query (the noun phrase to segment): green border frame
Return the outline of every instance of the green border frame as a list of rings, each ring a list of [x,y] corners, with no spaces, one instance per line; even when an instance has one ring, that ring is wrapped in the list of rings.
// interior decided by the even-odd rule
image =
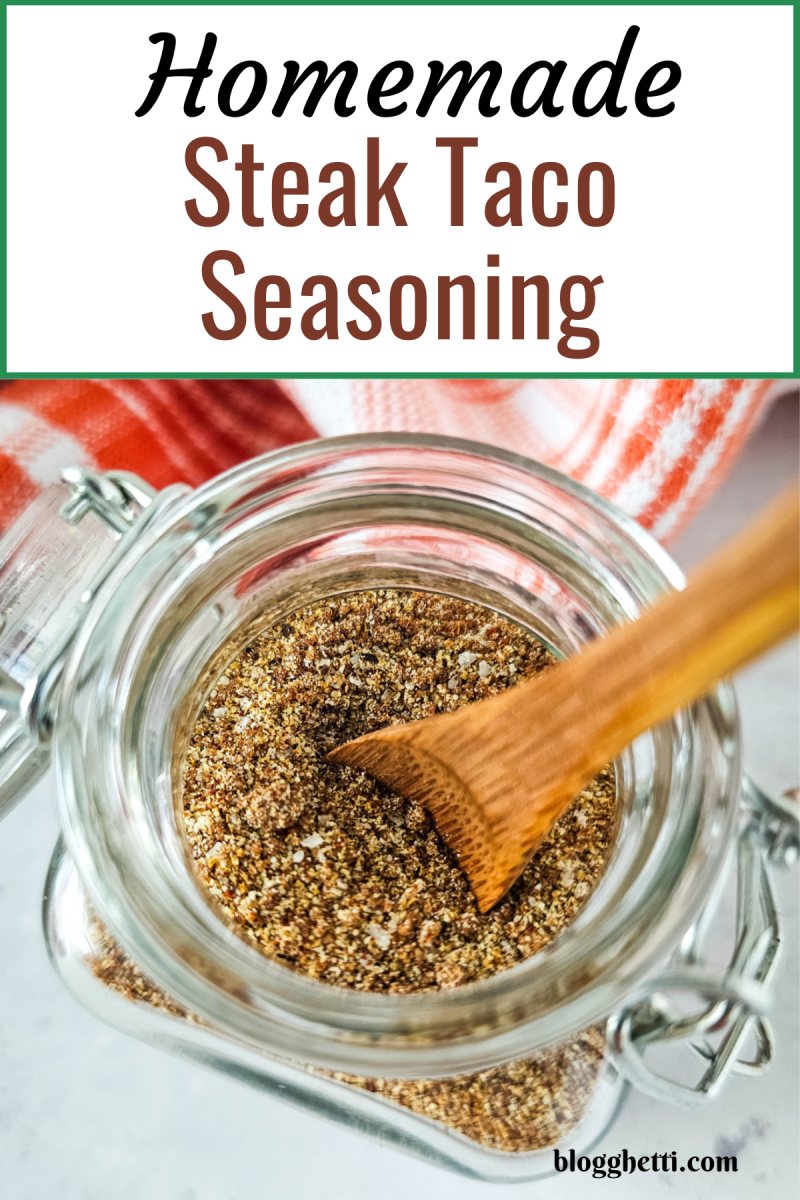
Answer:
[[[7,246],[7,11],[9,7],[61,7],[75,0],[2,0],[3,14],[0,26],[0,221],[0,274],[5,284],[0,291],[0,380],[15,378],[59,379],[63,378],[234,379],[280,378],[337,379],[360,378],[463,378],[716,378],[727,377],[727,372],[575,372],[364,372],[134,372],[97,373],[90,370],[80,373],[15,373],[12,377],[7,370],[7,313],[8,307]],[[800,377],[800,313],[797,300],[800,247],[798,243],[798,97],[793,73],[793,132],[792,139],[794,202],[793,217],[793,371],[748,373],[737,377],[790,379]],[[701,0],[694,2],[663,0],[502,0],[502,5],[583,7],[588,6],[629,7],[794,7],[794,0]],[[267,7],[277,4],[311,7],[337,5],[345,7],[382,5],[388,7],[447,5],[487,5],[494,0],[345,0],[239,0],[233,0],[234,4]],[[186,5],[225,7],[224,0],[124,0],[78,0],[82,7],[97,5],[107,7]],[[799,21],[793,20],[793,56],[796,63],[800,38]]]

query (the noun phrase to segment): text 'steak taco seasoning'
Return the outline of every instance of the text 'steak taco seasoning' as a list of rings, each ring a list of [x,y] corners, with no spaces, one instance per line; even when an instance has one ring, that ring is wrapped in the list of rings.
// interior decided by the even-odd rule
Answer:
[[[537,638],[486,608],[447,596],[408,590],[375,590],[350,593],[301,609],[251,642],[224,670],[198,717],[184,765],[184,828],[202,885],[221,916],[236,932],[273,961],[334,987],[396,994],[456,988],[492,976],[535,954],[570,924],[603,872],[614,826],[615,776],[609,764],[576,798],[501,904],[482,916],[466,879],[423,808],[399,797],[358,769],[330,765],[325,756],[334,746],[380,727],[453,710],[556,666],[556,659]],[[336,1073],[335,1078],[381,1095],[496,1150],[531,1151],[557,1142],[581,1118],[593,1091],[603,1056],[603,1033],[593,1028],[536,1057],[466,1076],[436,1080],[387,1080]],[[108,938],[100,938],[94,970],[104,982],[132,998],[147,1000],[177,1015],[187,1015],[145,979]]]

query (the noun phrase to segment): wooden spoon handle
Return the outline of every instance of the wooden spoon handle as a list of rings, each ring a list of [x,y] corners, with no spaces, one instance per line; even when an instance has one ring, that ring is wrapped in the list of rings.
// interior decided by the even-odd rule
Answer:
[[[800,499],[795,486],[693,576],[685,590],[666,596],[634,622],[624,624],[540,680],[521,685],[485,703],[480,718],[508,732],[493,740],[493,753],[502,755],[508,777],[520,785],[531,768],[530,755],[518,733],[527,728],[533,738],[545,719],[552,738],[555,725],[561,745],[550,744],[546,763],[537,754],[540,792],[551,794],[552,803],[533,812],[523,803],[509,807],[504,820],[506,831],[527,846],[533,845],[565,808],[565,798],[576,793],[603,765],[622,751],[634,738],[709,691],[720,680],[799,627],[800,621]],[[570,763],[569,778],[563,779],[564,763]]]
[[[574,675],[592,674],[595,683],[587,698],[607,707],[604,717],[616,753],[640,733],[702,695],[722,679],[796,629],[800,623],[800,494],[794,486],[692,576],[686,589],[666,597],[636,621],[624,626],[574,660]]]
[[[330,760],[364,768],[394,789],[427,805],[468,875],[484,912],[512,885],[542,838],[594,775],[639,735],[707,692],[721,679],[797,628],[800,623],[800,495],[796,486],[694,575],[684,591],[667,595],[635,621],[624,624],[555,669],[483,701],[451,713],[371,733],[332,752]]]

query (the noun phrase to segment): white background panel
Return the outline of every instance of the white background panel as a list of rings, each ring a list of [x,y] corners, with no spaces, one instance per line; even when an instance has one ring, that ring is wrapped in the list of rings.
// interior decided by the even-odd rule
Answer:
[[[694,6],[236,7],[9,7],[8,212],[8,368],[10,372],[457,372],[768,373],[792,370],[791,8]],[[432,58],[450,65],[462,57],[477,65],[494,57],[504,65],[496,118],[480,117],[474,91],[458,117],[448,118],[443,95],[424,120],[413,113]],[[280,120],[270,114],[288,58],[306,65],[318,57],[332,66],[349,57],[359,65],[352,118],[336,117],[329,93],[313,118],[304,117],[299,94]],[[176,67],[195,64],[207,29],[220,37],[197,119],[182,113],[186,82],[172,79],[148,116],[135,118],[162,50],[148,36],[164,29],[177,35]],[[580,118],[570,108],[571,91],[579,74],[596,60],[615,57],[630,24],[641,26],[622,90],[625,116]],[[604,277],[590,325],[600,334],[600,350],[590,360],[568,360],[557,352],[560,284],[570,273]],[[222,139],[230,158],[213,169],[231,195],[231,216],[210,230],[191,224],[183,204],[190,197],[211,212],[210,196],[185,171],[184,147],[199,135]],[[200,315],[211,308],[224,325],[231,316],[200,280],[204,255],[220,248],[238,253],[247,270],[234,281],[227,266],[219,270],[249,310],[247,329],[234,341],[215,341],[204,331]],[[558,97],[566,108],[558,118],[516,118],[508,104],[511,82],[526,65],[540,58],[569,63]],[[436,277],[473,274],[479,295],[477,338],[436,339]],[[511,275],[545,274],[551,285],[551,337],[520,341],[510,339]],[[382,169],[409,162],[397,189],[409,226],[396,229],[384,205],[381,226],[366,227],[366,139],[380,136]],[[303,162],[313,182],[310,218],[299,228],[279,228],[270,217],[271,169],[286,159]],[[311,274],[330,274],[340,286],[340,339],[309,341],[300,333],[301,283]],[[315,182],[325,162],[351,162],[358,176],[357,226],[327,229],[316,219],[314,203],[328,188]],[[225,71],[245,58],[263,61],[270,76],[266,96],[254,113],[236,120],[219,114],[215,94]],[[292,329],[282,342],[265,342],[252,327],[253,288],[263,274],[284,274],[293,289]],[[605,228],[587,228],[577,219],[574,184],[584,162],[610,163],[616,178],[616,216]],[[399,274],[418,274],[429,288],[427,333],[412,343],[395,338],[388,326],[389,285]],[[536,163],[553,160],[568,167],[570,214],[562,227],[542,228],[530,216],[529,181]],[[494,229],[483,218],[489,164],[514,161],[523,172],[523,226]],[[406,58],[416,70],[405,115],[381,120],[366,109],[367,82],[381,65]],[[671,58],[683,68],[672,115],[648,120],[632,104],[635,84],[647,66]],[[347,334],[347,281],[364,272],[379,280],[383,331],[374,341],[358,342]],[[449,227],[449,152],[435,148],[436,136],[478,136],[479,148],[467,151],[465,227]],[[256,179],[256,206],[266,224],[250,229],[241,220],[235,164],[246,141],[266,168]],[[482,302],[487,254],[500,254],[502,337],[488,342]]]

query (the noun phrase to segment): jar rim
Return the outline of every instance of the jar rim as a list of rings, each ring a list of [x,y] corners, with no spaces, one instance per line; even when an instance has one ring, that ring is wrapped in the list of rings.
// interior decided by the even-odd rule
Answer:
[[[648,604],[663,589],[682,585],[682,573],[652,536],[608,501],[560,472],[511,452],[458,439],[418,434],[369,434],[304,443],[251,460],[211,480],[163,513],[99,590],[67,662],[55,740],[59,802],[66,839],[84,883],[101,917],[141,968],[195,1012],[238,1038],[327,1067],[369,1074],[432,1074],[479,1069],[552,1043],[608,1015],[677,942],[707,900],[733,837],[738,777],[738,730],[734,695],[727,685],[676,717],[664,738],[686,759],[682,824],[673,833],[686,859],[667,874],[652,863],[647,913],[660,915],[655,928],[633,930],[630,913],[607,930],[607,945],[572,926],[535,956],[488,979],[449,990],[408,995],[356,992],[321,983],[273,963],[228,929],[199,896],[178,910],[158,892],[167,875],[151,861],[158,831],[135,797],[141,771],[131,788],[131,758],[122,741],[134,710],[147,708],[147,696],[135,691],[144,660],[155,652],[155,632],[181,594],[175,579],[179,564],[202,572],[202,547],[226,528],[229,548],[248,536],[261,503],[273,505],[265,521],[284,519],[293,502],[297,511],[347,484],[352,472],[392,468],[390,487],[398,488],[404,471],[446,475],[449,488],[484,474],[505,488],[504,502],[541,486],[609,540],[619,576]],[[583,991],[564,996],[563,977],[575,981],[602,950],[607,960],[594,968]],[[713,752],[721,766],[711,784],[704,776],[703,759]],[[536,996],[551,996],[536,1017]]]

